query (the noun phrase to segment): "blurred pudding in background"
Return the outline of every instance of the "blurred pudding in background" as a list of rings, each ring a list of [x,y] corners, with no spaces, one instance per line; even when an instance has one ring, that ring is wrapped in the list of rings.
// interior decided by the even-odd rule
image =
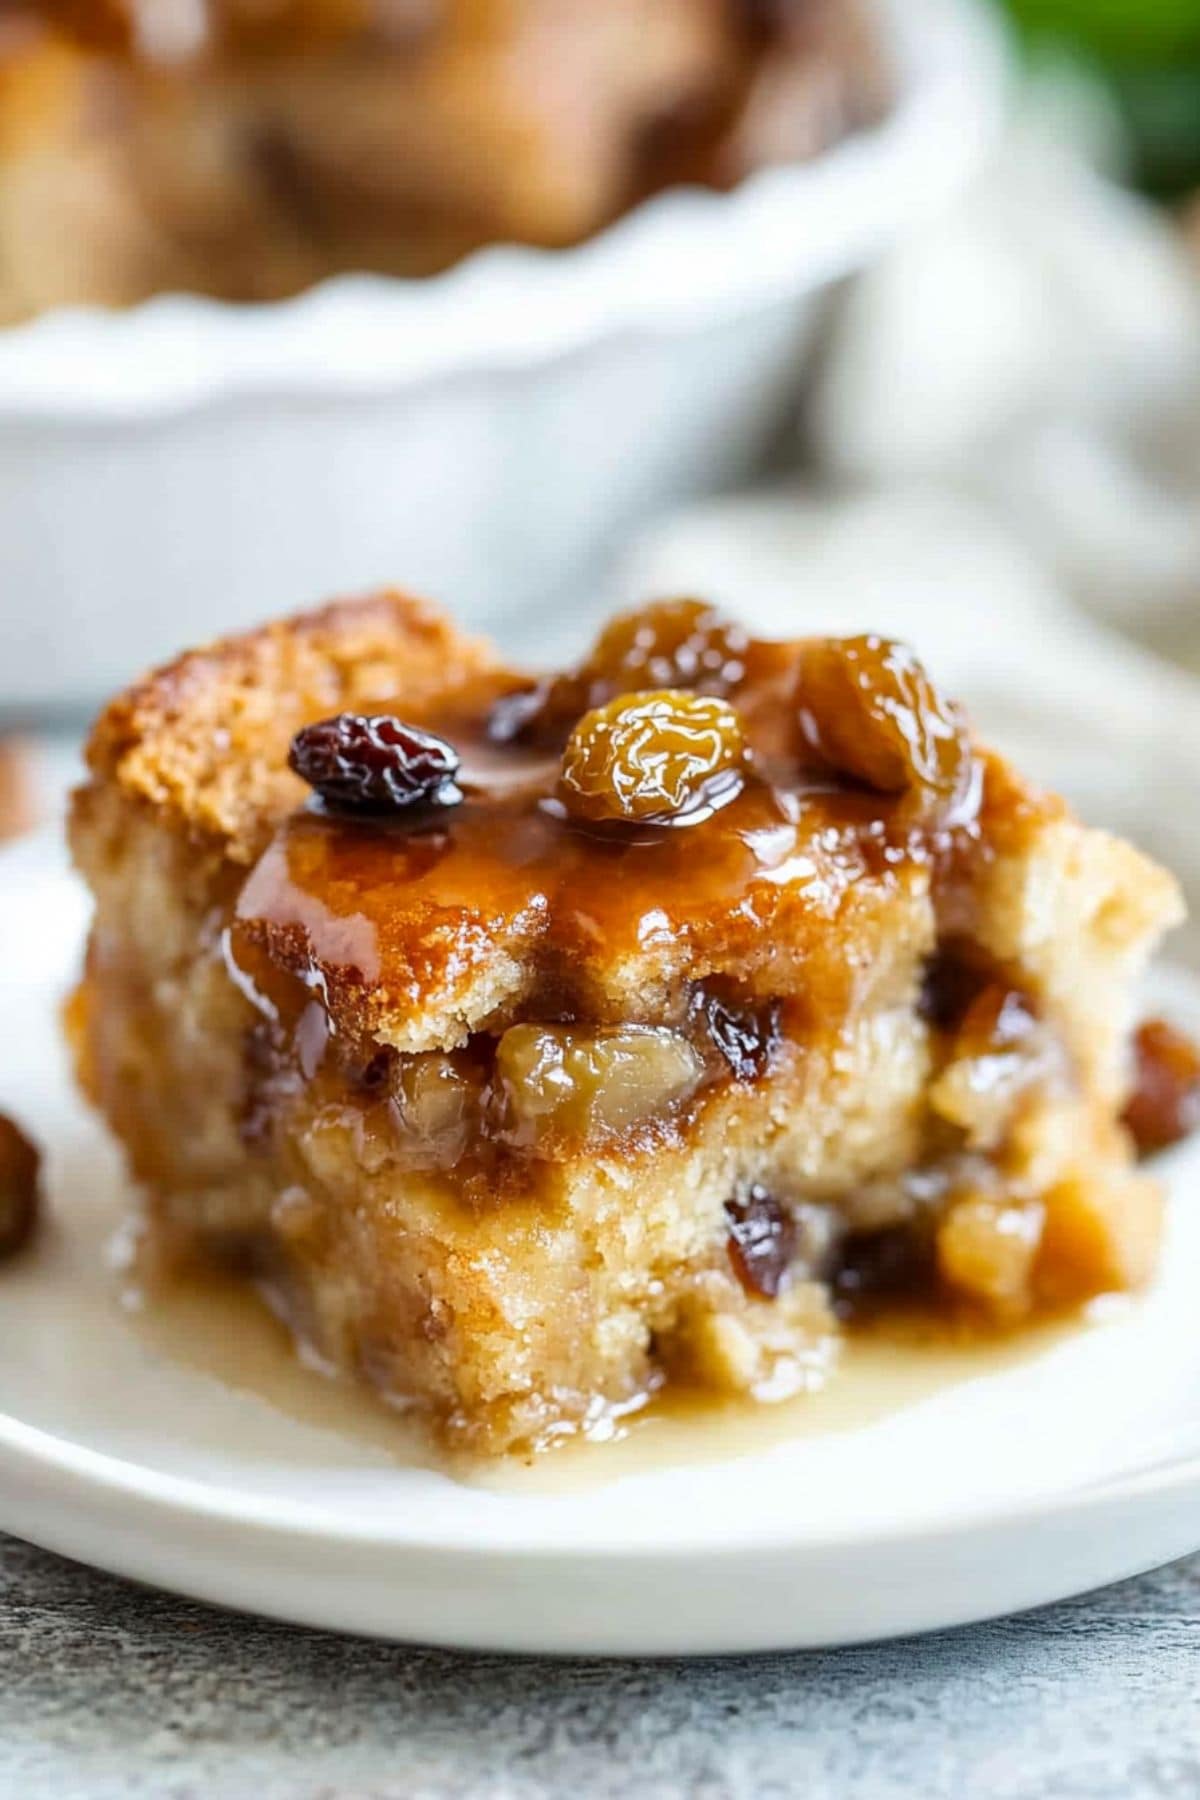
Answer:
[[[168,289],[248,301],[284,298],[331,274],[353,270],[412,276],[438,272],[481,245],[505,241],[560,247],[590,236],[649,194],[682,182],[726,189],[756,167],[807,158],[886,109],[886,61],[862,0],[7,0],[0,22],[0,318],[17,318],[63,303],[127,304]]]
[[[399,577],[415,591],[453,597],[463,619],[517,635],[583,604],[635,530],[685,500],[732,486],[763,467],[792,423],[836,288],[963,190],[998,130],[1009,64],[993,13],[973,0],[0,0],[0,532],[6,590],[22,603],[0,611],[0,725],[71,718],[159,656],[329,593],[360,591]]]

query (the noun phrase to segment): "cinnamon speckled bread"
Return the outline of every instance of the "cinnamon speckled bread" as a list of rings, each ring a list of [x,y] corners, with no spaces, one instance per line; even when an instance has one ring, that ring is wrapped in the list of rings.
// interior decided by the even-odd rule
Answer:
[[[258,1280],[308,1348],[428,1416],[452,1444],[489,1454],[601,1429],[668,1380],[772,1400],[814,1380],[857,1310],[892,1297],[1003,1320],[1146,1281],[1155,1264],[1161,1201],[1121,1128],[1134,982],[1151,946],[1182,913],[1175,882],[1124,843],[1084,828],[983,748],[903,647],[875,638],[764,644],[696,602],[669,602],[613,623],[578,668],[534,682],[417,600],[386,594],[341,604],[184,656],[114,701],[95,726],[70,838],[97,905],[74,1028],[81,1078],[121,1139],[146,1196],[146,1233],[165,1257],[222,1261]]]

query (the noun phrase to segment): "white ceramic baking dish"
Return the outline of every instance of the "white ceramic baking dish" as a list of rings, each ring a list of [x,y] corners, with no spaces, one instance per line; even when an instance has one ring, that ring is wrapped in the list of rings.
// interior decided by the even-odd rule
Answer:
[[[660,196],[599,237],[569,252],[493,247],[432,281],[338,278],[287,304],[241,307],[170,295],[122,313],[64,310],[0,334],[0,715],[78,708],[177,646],[315,599],[391,579],[448,600],[472,622],[521,612],[527,638],[537,608],[566,606],[630,529],[663,506],[745,475],[778,429],[800,375],[820,296],[950,197],[973,169],[1001,114],[1005,54],[980,0],[878,0],[898,77],[898,101],[886,122],[807,165],[761,172],[728,196],[688,190]]]

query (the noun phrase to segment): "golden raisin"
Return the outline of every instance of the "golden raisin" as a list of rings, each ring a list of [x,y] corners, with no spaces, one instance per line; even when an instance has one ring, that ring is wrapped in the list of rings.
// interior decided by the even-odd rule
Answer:
[[[662,600],[612,618],[578,668],[501,698],[493,709],[488,731],[495,741],[548,745],[561,744],[581,715],[622,695],[655,689],[682,689],[725,695],[742,678],[749,639],[744,629],[704,602],[693,599]]]
[[[660,1115],[693,1092],[703,1075],[702,1060],[686,1039],[666,1028],[631,1025],[590,1030],[566,1026],[525,1024],[512,1027],[501,1037],[495,1061],[495,1091],[501,1114],[501,1134],[513,1144],[534,1150],[566,1142],[579,1143],[621,1132],[646,1119]]]
[[[742,677],[749,640],[745,630],[705,602],[693,599],[663,600],[615,617],[600,634],[581,672],[592,685],[591,706],[620,694],[641,690],[671,688],[725,694]]]
[[[396,1062],[391,1104],[392,1122],[414,1166],[451,1167],[459,1161],[479,1132],[482,1079],[464,1056],[453,1053],[432,1052],[400,1057]]]
[[[939,809],[953,804],[966,787],[971,757],[969,738],[960,710],[941,696],[918,660],[904,644],[872,635],[816,642],[805,649],[800,671],[799,714],[803,740],[829,767],[879,792],[896,795],[912,791]]]
[[[652,824],[695,823],[735,796],[742,783],[746,750],[738,717],[727,703],[717,698],[667,690],[629,695],[584,715],[570,736],[564,752],[558,792],[571,815],[593,823],[630,822]]]
[[[1161,1019],[1152,1019],[1141,1024],[1134,1038],[1134,1085],[1123,1117],[1140,1154],[1147,1155],[1176,1143],[1200,1127],[1200,1049],[1188,1036]]]

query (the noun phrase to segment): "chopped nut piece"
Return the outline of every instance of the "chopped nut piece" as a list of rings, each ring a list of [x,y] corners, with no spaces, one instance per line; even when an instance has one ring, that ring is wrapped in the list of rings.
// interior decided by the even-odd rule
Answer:
[[[735,796],[742,784],[745,749],[738,717],[725,702],[672,689],[628,696],[585,715],[574,730],[565,748],[559,788],[563,802],[573,816],[594,823],[682,824],[700,820]]]
[[[1123,1117],[1140,1154],[1144,1156],[1173,1145],[1200,1127],[1200,1048],[1188,1036],[1161,1019],[1148,1020],[1139,1027],[1134,1040],[1135,1063],[1133,1089]]]
[[[949,807],[964,789],[972,755],[966,728],[958,709],[940,696],[921,664],[905,645],[872,635],[814,643],[805,652],[800,671],[799,698],[800,730],[805,741],[829,767],[881,793],[898,794],[914,791],[934,809]]]
[[[571,1027],[523,1025],[510,1028],[501,1038],[496,1057],[496,1086],[503,1110],[503,1131],[510,1141],[536,1148],[549,1143],[586,1142],[600,1134],[617,1133],[664,1111],[693,1092],[703,1073],[701,1058],[686,1040],[667,1028],[625,1026],[590,1032]]]
[[[0,1113],[0,1257],[11,1255],[23,1247],[31,1235],[36,1222],[40,1199],[39,1176],[41,1159],[37,1149],[11,1118]]]

